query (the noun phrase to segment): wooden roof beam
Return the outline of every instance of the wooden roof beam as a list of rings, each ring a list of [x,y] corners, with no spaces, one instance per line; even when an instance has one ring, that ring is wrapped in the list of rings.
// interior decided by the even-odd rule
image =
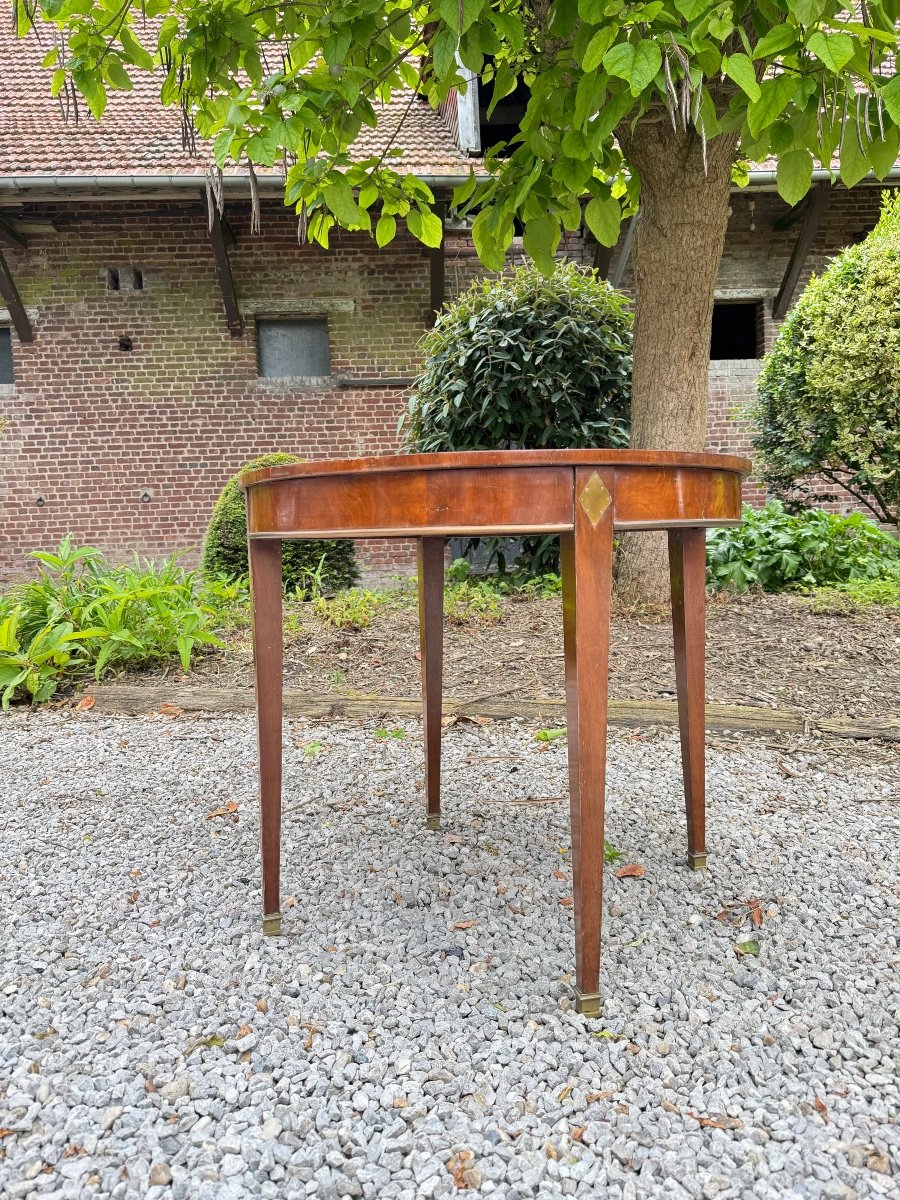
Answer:
[[[241,337],[245,329],[239,307],[227,249],[227,237],[224,224],[216,206],[212,205],[210,239],[214,257],[218,281],[222,294],[224,310],[229,331],[233,338]],[[231,239],[233,243],[233,233]]]
[[[830,202],[831,194],[831,184],[826,182],[819,182],[811,192],[794,248],[787,266],[781,285],[773,303],[773,316],[775,320],[783,319],[791,305],[796,287],[822,220]]]
[[[11,320],[21,343],[32,343],[34,339],[34,333],[30,321],[18,292],[16,285],[2,251],[0,249],[0,292],[10,315]]]
[[[27,240],[13,225],[6,220],[0,218],[0,243],[17,250],[23,250],[27,249]]]

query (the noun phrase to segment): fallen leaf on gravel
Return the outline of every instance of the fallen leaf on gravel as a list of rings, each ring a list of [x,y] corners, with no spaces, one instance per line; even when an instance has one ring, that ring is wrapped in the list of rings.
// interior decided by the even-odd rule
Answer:
[[[565,907],[573,907],[573,897],[561,897],[559,900],[559,904]]]
[[[76,1144],[69,1144],[63,1153],[63,1158],[71,1158],[85,1153],[84,1147]]]
[[[698,1122],[702,1127],[706,1127],[720,1129],[743,1129],[743,1122],[738,1119],[729,1117],[721,1114],[715,1114],[708,1116],[699,1115],[689,1111],[684,1113]]]
[[[235,814],[238,810],[239,806],[237,802],[232,800],[227,802],[225,806],[209,812],[206,816],[207,820],[222,816],[231,815]]]
[[[13,1131],[7,1128],[0,1128],[0,1140],[13,1135]]]
[[[591,1037],[619,1041],[624,1035],[607,1030],[600,1030],[591,1032]]]
[[[94,707],[96,700],[94,696],[90,695],[86,695],[77,702],[75,706],[75,711],[87,711]]]
[[[592,1103],[602,1099],[609,1099],[614,1095],[614,1091],[610,1090],[595,1092],[588,1093],[586,1099],[588,1103]]]
[[[633,877],[640,878],[645,876],[645,869],[640,865],[635,863],[631,863],[619,869],[616,873],[617,878],[622,878]]]
[[[567,873],[562,871],[553,871],[553,877],[562,880],[568,879]]]
[[[118,749],[124,749],[128,747],[128,741],[124,738],[120,738],[117,743]]]
[[[571,1139],[575,1142],[581,1142],[587,1127],[573,1127],[571,1131]]]
[[[256,1011],[263,1013],[268,1013],[268,1004],[264,997],[263,999],[258,1000],[256,1004]]]
[[[450,927],[451,930],[466,930],[474,927],[477,923],[477,919],[467,919],[469,920],[458,921],[454,922]]]
[[[761,908],[761,904],[759,898],[751,898],[748,902],[748,907],[752,923],[759,928],[763,922],[763,914]]]
[[[827,1107],[820,1097],[816,1096],[814,1100],[814,1106],[817,1111],[822,1116],[825,1123],[828,1124],[829,1120],[828,1111]]]
[[[393,1099],[392,1106],[395,1109],[404,1109],[409,1107],[408,1102],[403,1096],[398,1096]]]
[[[170,703],[163,703],[158,710],[158,713],[163,716],[176,717],[183,715],[185,710],[180,706]]]
[[[552,1142],[548,1142],[544,1148],[548,1158],[555,1160],[558,1160],[558,1152],[555,1146]]]
[[[149,928],[153,928],[158,927],[161,923],[161,919],[156,919],[149,922],[148,925]]]
[[[751,956],[755,957],[759,955],[760,945],[756,939],[751,939],[746,941],[736,944],[734,948],[736,953],[739,957],[747,956]]]
[[[140,869],[135,869],[130,872],[130,877],[140,877],[142,873]]]
[[[660,1104],[664,1111],[680,1115],[680,1111],[677,1106],[668,1101],[665,1100]]]
[[[252,1026],[248,1024],[244,1024],[237,1029],[236,1040],[239,1040],[251,1034],[252,1032]]]
[[[294,895],[286,897],[282,903],[282,908],[290,908],[295,906],[298,902],[298,897]]]
[[[571,1094],[573,1086],[570,1082],[563,1087],[557,1097],[557,1102],[562,1103]]]
[[[566,736],[566,729],[542,729],[537,731],[534,735],[535,740],[546,743],[562,738]]]
[[[129,903],[134,904],[136,903],[139,897],[139,891],[134,891],[128,895],[127,900],[128,898]]]
[[[891,1175],[890,1161],[887,1154],[873,1151],[868,1154],[866,1164],[869,1169],[875,1172],[886,1175]]]

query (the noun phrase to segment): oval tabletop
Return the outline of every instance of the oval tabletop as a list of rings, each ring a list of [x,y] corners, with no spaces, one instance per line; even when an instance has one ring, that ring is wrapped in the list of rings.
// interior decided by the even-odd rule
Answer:
[[[741,518],[741,481],[751,471],[748,460],[732,456],[671,451],[609,450],[511,450],[383,456],[286,464],[245,472],[240,481],[248,495],[248,526],[250,537],[326,537],[549,533],[573,529],[577,502],[593,513],[612,505],[614,525],[620,531],[734,524]]]

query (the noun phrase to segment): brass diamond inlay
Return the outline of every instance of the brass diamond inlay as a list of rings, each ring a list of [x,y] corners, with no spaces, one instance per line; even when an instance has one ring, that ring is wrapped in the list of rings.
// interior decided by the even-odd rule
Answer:
[[[594,472],[579,497],[579,502],[593,525],[595,526],[608,507],[611,502],[610,494],[598,474]]]

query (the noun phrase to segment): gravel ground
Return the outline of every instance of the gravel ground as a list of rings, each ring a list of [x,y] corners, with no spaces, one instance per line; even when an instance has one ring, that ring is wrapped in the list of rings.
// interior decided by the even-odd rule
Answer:
[[[755,742],[710,748],[710,872],[696,876],[686,870],[677,742],[670,733],[612,734],[608,836],[645,875],[620,879],[607,867],[603,1019],[591,1022],[573,1012],[567,988],[573,955],[564,742],[542,747],[524,724],[459,724],[446,731],[444,830],[423,830],[419,725],[385,738],[370,724],[291,724],[288,733],[285,833],[285,938],[265,939],[260,932],[253,722],[249,719],[119,718],[17,712],[2,720],[0,894],[5,925],[0,984],[0,1193],[5,1197],[321,1197],[436,1198],[467,1190],[503,1197],[746,1197],[843,1200],[900,1196],[897,855],[900,808],[888,760],[797,741],[777,750]]]

